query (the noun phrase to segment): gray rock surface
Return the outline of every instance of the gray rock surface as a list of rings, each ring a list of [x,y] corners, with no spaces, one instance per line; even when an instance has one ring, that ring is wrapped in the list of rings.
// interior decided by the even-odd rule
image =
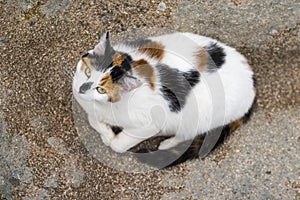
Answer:
[[[274,34],[284,30],[288,27],[291,28],[295,28],[299,22],[300,14],[299,15],[300,3],[298,0],[282,1],[267,0],[263,1],[251,0],[246,1],[238,0],[229,2],[225,0],[213,1],[201,0],[203,1],[180,1],[175,16],[175,28],[182,31],[191,31],[216,38],[229,44],[234,46],[243,44],[252,47],[259,47],[272,39]],[[298,38],[299,43],[300,38]]]
[[[190,196],[194,199],[295,199],[295,189],[292,187],[299,181],[300,157],[300,151],[299,138],[300,134],[299,129],[300,110],[288,110],[277,112],[269,123],[265,121],[266,112],[260,111],[255,113],[251,122],[250,122],[233,134],[226,143],[228,150],[223,160],[219,162],[215,161],[217,156],[215,153],[203,161],[195,161],[186,166],[189,172],[187,177],[181,178],[176,177],[173,181],[179,183],[184,182],[186,192],[181,192],[186,197]],[[173,193],[164,195],[164,199],[173,199]]]

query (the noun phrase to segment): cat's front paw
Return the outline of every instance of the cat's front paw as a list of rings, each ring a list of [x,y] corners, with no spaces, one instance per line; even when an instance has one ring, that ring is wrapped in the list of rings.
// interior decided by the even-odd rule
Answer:
[[[125,153],[127,150],[128,149],[117,140],[112,140],[110,144],[110,148],[114,151],[118,153]]]
[[[110,135],[101,134],[101,137],[102,141],[106,146],[110,146],[111,142],[112,141],[114,137],[113,137]]]

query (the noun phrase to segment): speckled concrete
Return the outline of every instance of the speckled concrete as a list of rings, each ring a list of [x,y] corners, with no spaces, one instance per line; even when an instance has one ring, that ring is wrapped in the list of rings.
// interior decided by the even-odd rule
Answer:
[[[220,152],[215,152],[203,161],[195,161],[186,166],[186,169],[190,171],[185,179],[176,177],[170,178],[173,182],[180,184],[183,180],[185,188],[180,194],[186,197],[190,196],[194,199],[294,199],[297,183],[299,180],[299,173],[300,147],[299,142],[300,114],[299,110],[288,110],[275,113],[269,122],[265,122],[266,113],[260,110],[254,114],[252,121],[240,129],[226,141],[224,148],[228,150],[220,161]],[[174,192],[169,194],[165,194],[163,199],[173,199]],[[255,129],[250,127],[256,127]]]
[[[118,1],[38,1],[24,0],[26,1],[2,0],[0,4],[0,52],[1,60],[0,69],[0,194],[2,199],[166,199],[300,199],[300,133],[299,129],[300,115],[300,72],[300,4],[297,0],[283,1],[231,0],[186,2],[164,1],[165,5],[157,1],[129,1],[122,3]],[[166,32],[173,30],[190,31],[217,38],[237,48],[248,58],[257,76],[258,104],[252,120],[229,137],[225,144],[203,160],[196,160],[166,170],[137,173],[122,171],[109,167],[86,144],[94,138],[84,138],[77,131],[71,87],[72,74],[80,54],[93,47],[101,34],[108,30],[120,40],[121,36],[148,35],[153,33]],[[115,160],[118,164],[122,164],[123,160]]]

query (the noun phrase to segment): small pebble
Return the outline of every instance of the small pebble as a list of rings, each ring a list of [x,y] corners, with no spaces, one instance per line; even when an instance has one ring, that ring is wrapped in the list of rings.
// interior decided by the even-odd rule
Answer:
[[[271,32],[272,35],[274,35],[278,33],[279,32],[275,29],[272,29]]]
[[[159,11],[165,11],[166,9],[166,4],[164,2],[160,2],[158,5],[158,7],[157,7]]]

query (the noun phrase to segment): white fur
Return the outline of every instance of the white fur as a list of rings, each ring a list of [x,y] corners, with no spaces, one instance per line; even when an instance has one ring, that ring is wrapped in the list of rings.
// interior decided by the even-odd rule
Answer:
[[[80,71],[81,60],[78,64],[73,83],[73,92],[76,99],[88,114],[91,126],[101,134],[105,144],[110,146],[115,152],[124,152],[144,140],[160,133],[176,135],[160,144],[160,149],[167,149],[185,140],[192,139],[198,134],[202,134],[214,128],[222,126],[240,118],[247,113],[253,102],[255,96],[252,75],[253,73],[247,64],[246,59],[234,49],[218,42],[219,45],[224,48],[226,55],[224,64],[217,73],[211,73],[205,72],[201,73],[200,82],[194,86],[189,94],[185,105],[178,114],[169,110],[168,103],[162,96],[157,86],[153,92],[144,80],[142,85],[129,93],[122,93],[122,97],[120,101],[113,103],[108,102],[106,94],[101,95],[94,90],[89,94],[79,94],[79,87],[89,79]],[[216,40],[190,33],[175,33],[171,34],[154,37],[150,40],[162,42],[165,46],[166,53],[161,62],[171,67],[176,68],[182,71],[187,71],[193,68],[197,68],[195,54],[200,46],[206,46],[210,41],[217,42]],[[144,58],[154,66],[159,62],[139,53],[130,47],[120,44],[113,47],[117,51],[127,52],[134,60]],[[120,126],[124,128],[122,132],[116,136],[106,124],[115,125]],[[97,83],[104,73],[92,71],[91,79]]]

